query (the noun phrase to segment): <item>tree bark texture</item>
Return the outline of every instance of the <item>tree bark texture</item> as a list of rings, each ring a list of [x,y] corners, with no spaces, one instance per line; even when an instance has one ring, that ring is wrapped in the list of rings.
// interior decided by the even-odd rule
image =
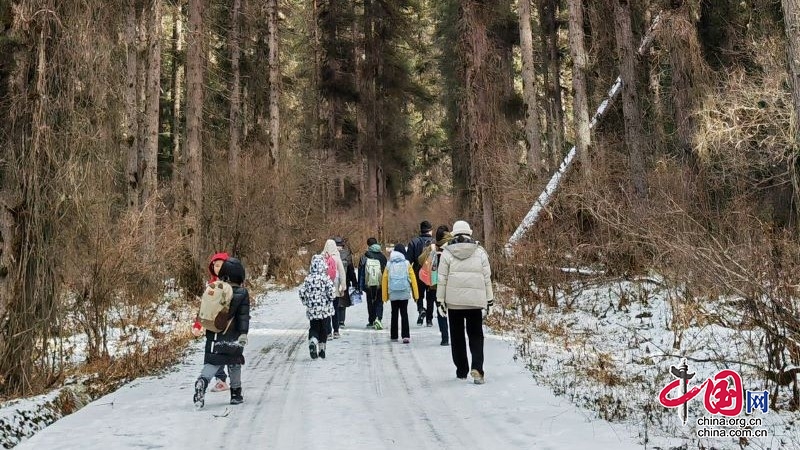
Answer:
[[[564,126],[562,97],[562,91],[560,81],[561,72],[560,68],[561,64],[558,42],[559,34],[558,14],[559,0],[539,0],[539,15],[541,26],[541,33],[545,66],[544,77],[546,89],[546,112],[548,132],[547,136],[550,168],[553,170],[557,169],[562,156],[564,137]]]
[[[184,58],[183,54],[184,50],[183,43],[184,39],[183,20],[183,0],[177,0],[174,6],[173,15],[173,35],[172,98],[173,102],[172,109],[172,125],[171,129],[173,160],[172,181],[173,211],[177,213],[178,217],[182,216],[184,208],[185,157],[182,144],[183,135],[182,118],[182,109],[185,66],[183,62]]]
[[[268,30],[269,34],[269,102],[270,158],[273,164],[281,160],[280,151],[280,121],[281,75],[279,56],[280,49],[278,4],[278,0],[269,0]]]
[[[230,101],[229,118],[229,136],[228,157],[230,174],[233,179],[238,179],[240,160],[241,138],[241,97],[240,74],[240,59],[241,49],[240,40],[241,18],[241,0],[232,0],[228,46],[231,66],[231,76],[229,88]],[[238,198],[238,183],[233,183],[234,203]]]
[[[531,17],[530,0],[518,0],[518,7],[521,51],[522,59],[523,94],[526,107],[526,114],[525,131],[527,143],[527,153],[526,158],[529,168],[537,174],[542,170],[542,147],[538,101],[537,97],[536,70],[534,60],[534,51],[531,24]]]
[[[615,30],[620,69],[620,75],[623,82],[622,93],[623,111],[625,126],[626,144],[628,148],[631,178],[637,198],[644,199],[647,194],[647,185],[645,169],[646,146],[639,92],[637,81],[637,55],[633,39],[629,0],[614,0]]]
[[[125,26],[124,33],[126,56],[126,73],[124,97],[125,101],[125,112],[123,118],[123,138],[121,144],[121,150],[126,157],[127,205],[130,209],[135,210],[139,207],[140,182],[139,163],[139,99],[137,89],[137,75],[140,71],[137,67],[138,58],[137,23],[137,0],[126,0],[125,7]]]
[[[148,11],[150,15],[148,23],[148,55],[145,115],[146,128],[143,148],[144,158],[142,192],[143,208],[150,208],[150,213],[146,214],[147,236],[153,236],[155,229],[155,204],[158,188],[157,169],[158,165],[160,101],[161,86],[160,82],[161,72],[161,38],[162,0],[153,0]]]
[[[569,33],[570,49],[573,62],[573,75],[574,105],[573,109],[575,128],[575,145],[578,157],[580,160],[584,175],[588,176],[591,172],[591,159],[588,151],[591,144],[591,139],[589,123],[586,68],[588,59],[584,45],[584,17],[582,0],[569,0]]]
[[[187,47],[187,115],[186,119],[187,139],[186,206],[186,233],[190,240],[190,252],[197,263],[201,261],[200,248],[201,227],[200,220],[202,213],[203,184],[202,157],[203,153],[202,142],[203,73],[204,46],[203,33],[203,22],[204,0],[189,0],[189,25]]]

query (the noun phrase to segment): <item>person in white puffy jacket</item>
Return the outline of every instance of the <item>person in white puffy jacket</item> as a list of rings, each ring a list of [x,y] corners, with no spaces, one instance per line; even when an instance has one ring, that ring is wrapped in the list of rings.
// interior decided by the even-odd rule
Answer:
[[[485,380],[483,366],[484,358],[483,311],[489,312],[493,302],[493,291],[491,281],[491,270],[487,253],[472,237],[472,230],[466,221],[456,221],[451,232],[454,238],[444,247],[438,269],[438,283],[437,292],[440,314],[448,316],[450,331],[451,354],[456,368],[456,376],[460,379],[467,379],[467,374],[471,375],[475,384],[483,384]],[[465,329],[473,362],[469,364],[466,347]]]

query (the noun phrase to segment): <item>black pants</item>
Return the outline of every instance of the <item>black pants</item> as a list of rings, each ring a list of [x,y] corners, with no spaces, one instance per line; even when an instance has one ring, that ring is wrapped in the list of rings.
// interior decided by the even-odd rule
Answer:
[[[448,325],[448,318],[440,315],[437,307],[437,313],[436,313],[438,325],[441,334],[442,342],[448,342],[449,338]],[[428,298],[433,304],[434,309],[437,297],[437,293],[436,289],[428,289]]]
[[[400,317],[401,325],[401,336],[404,338],[410,338],[410,331],[408,313],[407,306],[408,308],[408,300],[391,300],[391,318],[390,335],[391,339],[398,339],[398,316]]]
[[[427,322],[432,322],[433,314],[435,307],[435,293],[432,293],[430,287],[417,278],[419,297],[417,301],[417,308],[418,312],[425,310],[425,318]]]
[[[368,323],[373,324],[376,318],[381,321],[383,320],[383,304],[381,296],[382,290],[378,287],[368,287],[366,289],[366,297],[368,312]]]
[[[470,368],[478,370],[479,373],[484,374],[483,368],[484,356],[483,350],[484,344],[484,337],[482,327],[482,309],[476,309],[461,310],[453,309],[448,309],[448,315],[450,334],[451,350],[453,361],[456,367],[456,375],[461,378],[465,378],[469,372]],[[469,347],[472,358],[472,365],[469,364],[466,347],[465,332],[465,328],[469,343]]]
[[[330,321],[330,317],[323,319],[311,319],[310,322],[309,334],[309,338],[317,338],[318,342],[323,343],[327,341],[328,334],[327,327]]]
[[[340,310],[339,306],[340,302],[340,298],[336,297],[338,298],[334,298],[333,305],[334,314],[327,319],[327,330],[328,334],[332,334],[332,332],[338,332],[340,325],[340,320],[339,316]]]
[[[345,324],[346,312],[346,307],[342,306],[339,306],[338,313],[338,318],[340,327],[341,326]]]

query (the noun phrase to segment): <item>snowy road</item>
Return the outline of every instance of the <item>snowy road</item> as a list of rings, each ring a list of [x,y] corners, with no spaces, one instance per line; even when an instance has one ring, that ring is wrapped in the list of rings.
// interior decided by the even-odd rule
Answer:
[[[411,323],[412,343],[407,345],[389,341],[388,330],[377,331],[366,329],[366,307],[362,304],[348,309],[347,323],[342,338],[328,343],[328,359],[311,361],[306,346],[307,322],[295,290],[271,293],[253,314],[243,374],[244,405],[229,406],[229,393],[207,393],[205,408],[196,412],[191,401],[192,387],[202,365],[202,343],[198,341],[189,356],[165,376],[141,378],[94,402],[73,415],[64,418],[16,448],[21,449],[117,449],[138,448],[199,449],[226,448],[249,449],[375,449],[392,448],[439,449],[464,448],[487,449],[640,449],[630,430],[621,425],[589,419],[591,413],[577,409],[534,383],[521,364],[514,361],[511,343],[487,335],[485,368],[487,384],[479,386],[456,378],[449,347],[440,347],[438,327],[428,328]],[[383,316],[388,327],[389,314]]]

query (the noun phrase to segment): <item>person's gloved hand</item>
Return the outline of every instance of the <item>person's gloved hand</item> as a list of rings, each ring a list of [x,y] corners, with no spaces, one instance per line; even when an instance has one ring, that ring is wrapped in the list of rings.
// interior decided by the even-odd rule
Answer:
[[[447,317],[447,308],[445,304],[438,301],[436,303],[438,314],[442,317]]]
[[[490,315],[491,313],[491,309],[493,306],[493,299],[487,302],[487,306],[483,311],[483,317],[484,319]]]
[[[248,339],[248,335],[246,334],[241,334],[238,338],[238,343],[243,347],[247,345]]]

